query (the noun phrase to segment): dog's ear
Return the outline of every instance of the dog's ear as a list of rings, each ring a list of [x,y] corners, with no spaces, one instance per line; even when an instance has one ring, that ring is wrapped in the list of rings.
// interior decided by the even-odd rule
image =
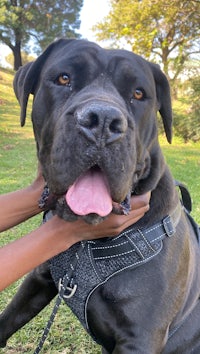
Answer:
[[[26,113],[28,100],[30,94],[34,95],[40,75],[42,69],[44,65],[46,60],[52,51],[55,47],[59,47],[61,45],[65,45],[69,43],[75,39],[59,39],[48,46],[46,50],[33,62],[29,63],[22,67],[18,70],[15,76],[13,85],[14,87],[15,94],[20,104],[21,110],[20,121],[21,119],[21,126],[24,126],[26,117]]]
[[[150,63],[156,85],[156,89],[158,104],[158,109],[162,118],[163,123],[166,136],[169,143],[173,142],[172,141],[172,108],[171,101],[170,88],[169,83],[166,77],[158,65]]]
[[[29,92],[25,93],[24,88],[27,74],[33,64],[33,62],[31,62],[19,68],[15,75],[13,85],[15,94],[20,104],[21,110],[20,118],[21,122],[21,126],[24,126],[25,122],[26,114],[26,110],[29,94],[32,92]]]

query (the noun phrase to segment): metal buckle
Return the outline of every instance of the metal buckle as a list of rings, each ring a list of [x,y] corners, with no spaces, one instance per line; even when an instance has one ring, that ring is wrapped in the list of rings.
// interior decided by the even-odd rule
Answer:
[[[172,217],[168,216],[164,218],[163,221],[163,226],[168,237],[170,237],[174,235],[175,231],[176,231],[171,218]]]
[[[64,280],[60,278],[59,280],[58,287],[59,293],[63,292],[61,293],[63,294],[60,294],[62,298],[67,299],[71,298],[75,293],[77,289],[77,285],[75,283],[73,287],[67,286],[63,286],[62,280]],[[66,290],[67,291],[70,293],[68,295],[64,294]]]

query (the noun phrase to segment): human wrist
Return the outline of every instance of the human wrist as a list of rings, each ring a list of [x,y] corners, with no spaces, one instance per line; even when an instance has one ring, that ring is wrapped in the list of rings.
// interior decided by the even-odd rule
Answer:
[[[42,211],[43,210],[40,206],[39,208],[39,201],[43,192],[45,184],[43,177],[37,177],[31,185],[30,185],[26,188],[27,194],[31,203],[32,203],[34,209],[36,209],[38,213]]]
[[[91,237],[91,231],[89,231],[90,226],[83,221],[82,220],[78,220],[74,222],[65,221],[55,214],[47,223],[47,225],[48,223],[52,233],[52,237],[56,237],[56,242],[61,252],[67,249],[72,246],[76,243],[81,241],[85,239],[90,239]]]
[[[71,227],[72,226],[70,225],[74,223],[67,222],[60,218],[56,215],[55,215],[39,228],[41,228],[41,233],[46,240],[47,241],[48,239],[48,245],[51,250],[51,253],[53,249],[54,255],[60,253],[64,251],[70,247],[75,243],[77,242]],[[43,228],[43,233],[42,231]]]

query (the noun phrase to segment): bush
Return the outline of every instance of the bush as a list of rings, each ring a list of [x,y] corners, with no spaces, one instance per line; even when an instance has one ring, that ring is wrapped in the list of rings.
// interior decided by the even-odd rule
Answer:
[[[200,103],[199,99],[200,93],[200,76],[196,76],[191,82],[191,80],[187,83],[185,83],[185,88],[184,98],[179,99],[175,101],[173,105],[174,121],[174,134],[184,139],[185,143],[191,140],[195,142],[200,141]],[[188,83],[187,88],[186,87]]]

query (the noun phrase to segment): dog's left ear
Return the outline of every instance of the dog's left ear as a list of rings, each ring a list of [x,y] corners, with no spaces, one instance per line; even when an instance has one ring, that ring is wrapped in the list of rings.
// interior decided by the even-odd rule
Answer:
[[[161,115],[163,123],[166,136],[169,143],[173,142],[172,141],[172,108],[171,101],[170,88],[169,83],[166,77],[158,65],[150,63],[156,85],[156,89],[158,104],[158,109]]]

